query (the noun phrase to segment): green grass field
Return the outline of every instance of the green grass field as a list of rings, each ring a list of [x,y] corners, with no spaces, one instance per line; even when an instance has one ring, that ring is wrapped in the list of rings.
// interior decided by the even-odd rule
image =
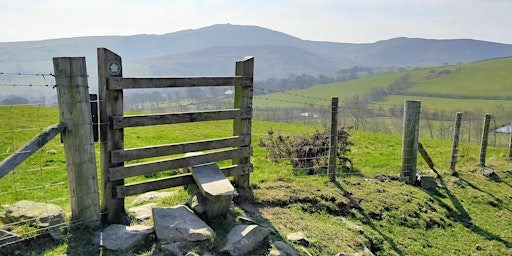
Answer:
[[[391,95],[373,104],[383,105],[403,104],[405,99],[415,99],[424,101],[426,106],[446,111],[457,111],[461,110],[470,111],[478,108],[484,111],[491,111],[497,108],[508,108],[511,103],[507,100],[483,100],[482,97],[512,97],[512,58],[502,58],[452,66],[424,68],[391,74],[360,79],[346,82],[314,86],[306,89],[266,95],[256,96],[254,100],[254,107],[264,107],[268,106],[279,107],[293,107],[313,104],[329,106],[332,97],[338,97],[341,104],[351,99],[357,95],[361,97],[366,93],[370,92],[372,88],[385,88],[396,79],[406,74],[410,74],[410,79],[416,83],[406,91],[416,93],[444,95],[441,97],[409,96],[397,95]],[[464,97],[468,99],[453,99],[454,95]]]
[[[286,233],[303,231],[312,242],[312,246],[304,248],[314,255],[330,255],[340,252],[357,253],[363,245],[377,255],[506,255],[512,253],[512,169],[506,149],[489,147],[487,154],[487,166],[494,168],[499,180],[490,180],[483,175],[478,164],[479,148],[477,144],[461,143],[457,169],[460,177],[450,176],[449,164],[452,142],[422,138],[422,142],[442,176],[437,178],[439,188],[429,191],[391,179],[399,175],[401,166],[401,136],[353,131],[351,139],[354,143],[348,156],[353,159],[356,175],[340,175],[334,183],[324,176],[295,175],[289,162],[273,163],[267,156],[265,150],[257,145],[257,141],[265,136],[269,129],[287,134],[310,134],[320,127],[271,122],[253,121],[254,172],[250,175],[254,199],[250,207],[237,205],[224,224],[217,224],[216,229],[227,230],[223,225],[233,225],[238,215],[248,215],[259,222],[272,227],[278,233],[271,235],[270,240],[286,240]],[[51,201],[69,211],[63,148],[57,137],[20,167],[0,180],[1,210],[19,200]],[[225,136],[230,136],[232,123],[224,121],[189,125],[162,126],[127,129],[125,133],[127,148]],[[2,160],[14,147],[19,147],[46,126],[58,122],[57,110],[34,107],[1,107],[0,112],[2,119],[13,121],[0,123],[0,131],[8,135],[1,138]],[[74,250],[82,254],[90,254],[98,251],[97,247],[86,242],[90,238],[78,236],[66,236],[62,241],[52,241],[36,244],[37,248],[25,249],[17,255],[61,255]],[[173,188],[177,196],[154,202],[162,206],[170,206],[184,203],[188,198],[187,192],[181,188]],[[152,255],[158,251],[158,246],[145,246],[137,255]],[[425,174],[432,174],[423,160],[418,158],[418,169]],[[213,249],[222,247],[222,239],[214,240]],[[11,231],[22,232],[30,227],[15,227]],[[133,206],[133,196],[127,200],[127,207]],[[268,255],[268,250],[259,250],[257,255]],[[300,251],[301,245],[289,243]],[[47,153],[49,149],[54,149],[56,154]],[[145,179],[140,176],[133,181]],[[47,184],[62,184],[53,187]]]

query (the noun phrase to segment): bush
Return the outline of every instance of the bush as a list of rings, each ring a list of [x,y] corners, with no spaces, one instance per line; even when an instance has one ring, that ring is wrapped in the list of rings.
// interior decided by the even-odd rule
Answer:
[[[276,134],[272,129],[269,129],[266,139],[260,139],[258,145],[263,147],[267,150],[269,158],[275,162],[280,162],[284,160],[289,160],[292,165],[294,170],[303,169],[307,171],[308,175],[314,174],[316,170],[327,168],[328,163],[330,136],[330,129],[325,129],[321,132],[317,130],[311,135],[283,135],[278,130]],[[352,167],[352,160],[345,156],[347,152],[350,152],[350,148],[353,144],[349,139],[351,135],[349,132],[352,127],[339,127],[337,133],[338,139],[337,164],[341,164],[343,169],[347,169],[346,163],[350,163],[350,170]]]

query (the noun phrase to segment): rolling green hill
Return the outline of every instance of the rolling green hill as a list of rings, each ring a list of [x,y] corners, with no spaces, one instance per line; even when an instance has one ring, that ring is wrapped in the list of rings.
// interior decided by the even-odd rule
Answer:
[[[397,181],[397,176],[400,171],[401,136],[353,131],[351,139],[354,143],[350,155],[358,172],[357,176],[340,174],[336,182],[330,182],[327,176],[307,176],[294,174],[290,162],[275,163],[271,161],[266,152],[257,142],[271,127],[286,134],[299,134],[310,133],[320,127],[281,123],[255,121],[252,126],[254,153],[251,161],[254,165],[254,171],[251,175],[251,184],[254,200],[235,199],[232,210],[227,218],[214,226],[217,236],[209,250],[217,251],[225,244],[221,237],[234,225],[239,223],[238,217],[247,216],[275,231],[269,238],[269,242],[284,241],[305,255],[304,249],[313,255],[334,255],[341,252],[352,256],[367,250],[365,255],[399,255],[509,255],[512,251],[512,166],[505,148],[488,147],[488,163],[495,171],[496,178],[492,179],[485,177],[478,164],[478,145],[461,142],[460,148],[466,155],[457,162],[458,177],[450,176],[449,163],[451,142],[427,139],[422,140],[442,177],[436,177],[438,187],[432,190],[426,190]],[[19,200],[49,201],[59,205],[69,212],[69,203],[63,147],[57,136],[41,152],[31,157],[18,169],[0,180],[0,212]],[[0,159],[4,158],[47,125],[57,123],[58,109],[34,107],[0,107],[0,117],[11,122],[0,122],[0,132],[7,135],[0,138]],[[231,122],[222,121],[211,123],[131,128],[125,131],[126,146],[133,147],[229,135],[232,126]],[[85,229],[56,241],[41,238],[19,243],[12,251],[2,248],[2,252],[11,255],[60,255],[72,253],[78,255],[116,254],[100,249]],[[189,196],[183,187],[172,189],[176,194],[170,198],[150,201],[158,206],[167,207],[185,203]],[[152,240],[134,255],[164,255],[160,243]],[[310,243],[306,245],[287,241],[286,234],[301,231],[308,237]],[[20,233],[30,228],[19,224],[9,230]],[[430,173],[425,163],[419,159],[418,168],[424,173]],[[134,196],[127,200],[127,207],[139,206],[134,200]],[[269,250],[263,248],[252,255],[268,255]]]
[[[339,83],[319,85],[306,89],[260,96],[255,97],[255,107],[270,105],[285,107],[311,104],[330,105],[330,97],[338,97],[341,102],[346,102],[357,96],[360,100],[364,101],[366,95],[376,88],[386,89],[391,83],[400,77],[409,74],[411,80],[414,84],[405,90],[393,92],[377,101],[367,102],[377,104],[403,104],[404,100],[421,100],[424,107],[434,108],[449,111],[481,109],[485,111],[492,111],[498,108],[507,108],[511,106],[512,92],[512,57],[475,62],[467,64],[417,69],[403,72]]]

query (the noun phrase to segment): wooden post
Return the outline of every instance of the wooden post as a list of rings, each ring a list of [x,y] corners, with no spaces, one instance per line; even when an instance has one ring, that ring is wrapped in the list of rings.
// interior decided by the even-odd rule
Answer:
[[[253,86],[247,86],[235,85],[234,106],[235,109],[250,109],[252,114]],[[236,61],[235,76],[242,76],[253,77],[254,73],[254,57],[246,57]],[[234,136],[247,135],[251,135],[251,118],[240,118],[234,119],[233,132]],[[250,188],[250,174],[242,174],[244,175],[235,176],[234,179],[235,184],[242,188]],[[245,164],[250,163],[250,157],[232,159],[232,164]]]
[[[452,149],[452,155],[450,165],[450,170],[452,171],[452,175],[456,175],[456,165],[458,150],[460,131],[462,116],[462,112],[457,112],[456,115],[455,126],[453,142]]]
[[[98,228],[100,225],[100,207],[95,154],[88,87],[85,57],[62,57],[60,58],[53,58],[53,62],[56,82],[57,86],[57,94],[59,106],[59,113],[61,122],[66,123],[66,128],[62,134],[65,152],[67,172],[69,184],[72,213],[72,220],[83,221],[91,228]]]
[[[488,143],[488,140],[489,128],[491,116],[490,114],[486,114],[484,118],[483,132],[481,141],[480,156],[480,161],[481,167],[485,167],[486,155],[486,151]]]
[[[337,116],[338,112],[338,97],[333,97],[332,100],[331,121],[330,140],[329,154],[328,169],[328,173],[330,181],[335,181],[337,162],[337,156],[338,148],[337,150],[338,142],[338,135],[337,126],[338,120]]]
[[[110,151],[117,149],[123,149],[124,145],[124,129],[112,129],[110,124],[110,117],[115,116],[123,116],[123,90],[107,90],[107,77],[122,77],[122,66],[121,57],[105,48],[97,48],[98,68],[98,85],[100,116],[100,157],[102,189],[102,199],[101,203],[102,219],[105,224],[122,223],[122,219],[126,216],[124,202],[124,198],[117,198],[114,193],[117,185],[124,185],[124,180],[109,181],[109,168],[125,165],[121,163],[112,164],[110,156]]]
[[[509,155],[509,160],[511,160],[512,162],[512,122],[510,125],[509,123],[509,128],[508,130],[510,134],[509,139],[509,152],[508,157]]]
[[[408,178],[410,183],[415,183],[416,178],[417,158],[418,148],[419,126],[420,115],[421,101],[406,100],[404,108],[404,124],[403,131],[402,154],[402,175]]]

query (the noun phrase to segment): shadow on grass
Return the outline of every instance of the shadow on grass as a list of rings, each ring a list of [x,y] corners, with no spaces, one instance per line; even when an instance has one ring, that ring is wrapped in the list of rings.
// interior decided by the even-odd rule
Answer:
[[[512,211],[511,209],[503,205],[503,201],[487,191],[484,190],[478,187],[465,179],[459,177],[459,178],[463,183],[476,190],[482,193],[486,194],[494,200],[491,205],[500,209],[504,208],[505,209],[509,211]],[[508,184],[500,179],[500,183],[502,183],[511,186]]]
[[[444,196],[437,190],[425,190],[441,207],[445,208],[448,212],[450,217],[454,220],[461,223],[467,228],[473,232],[484,237],[489,240],[493,240],[501,243],[508,248],[512,248],[512,242],[506,240],[478,226],[473,223],[471,217],[457,198],[447,187],[442,177],[439,177],[439,181],[455,209],[455,210],[440,199]],[[469,186],[477,190],[482,192],[487,193],[475,186],[468,182],[464,180]]]
[[[247,224],[255,224],[265,228],[271,231],[271,240],[276,241],[286,241],[277,230],[273,227],[272,223],[267,220],[261,213],[256,203],[253,191],[253,189],[237,188],[238,194],[233,200],[236,206],[240,207],[242,209],[246,216],[237,216],[237,222],[241,222]],[[266,253],[267,248],[262,248],[260,252],[253,252],[256,253]]]
[[[372,220],[368,214],[365,211],[358,203],[357,201],[352,198],[351,193],[345,190],[338,181],[333,181],[333,183],[336,187],[342,191],[344,196],[349,200],[351,204],[355,206],[355,207],[359,212],[365,219],[365,222],[387,242],[388,242],[392,249],[399,255],[405,255],[397,246],[393,240],[393,239],[388,236],[381,231],[373,224]]]

